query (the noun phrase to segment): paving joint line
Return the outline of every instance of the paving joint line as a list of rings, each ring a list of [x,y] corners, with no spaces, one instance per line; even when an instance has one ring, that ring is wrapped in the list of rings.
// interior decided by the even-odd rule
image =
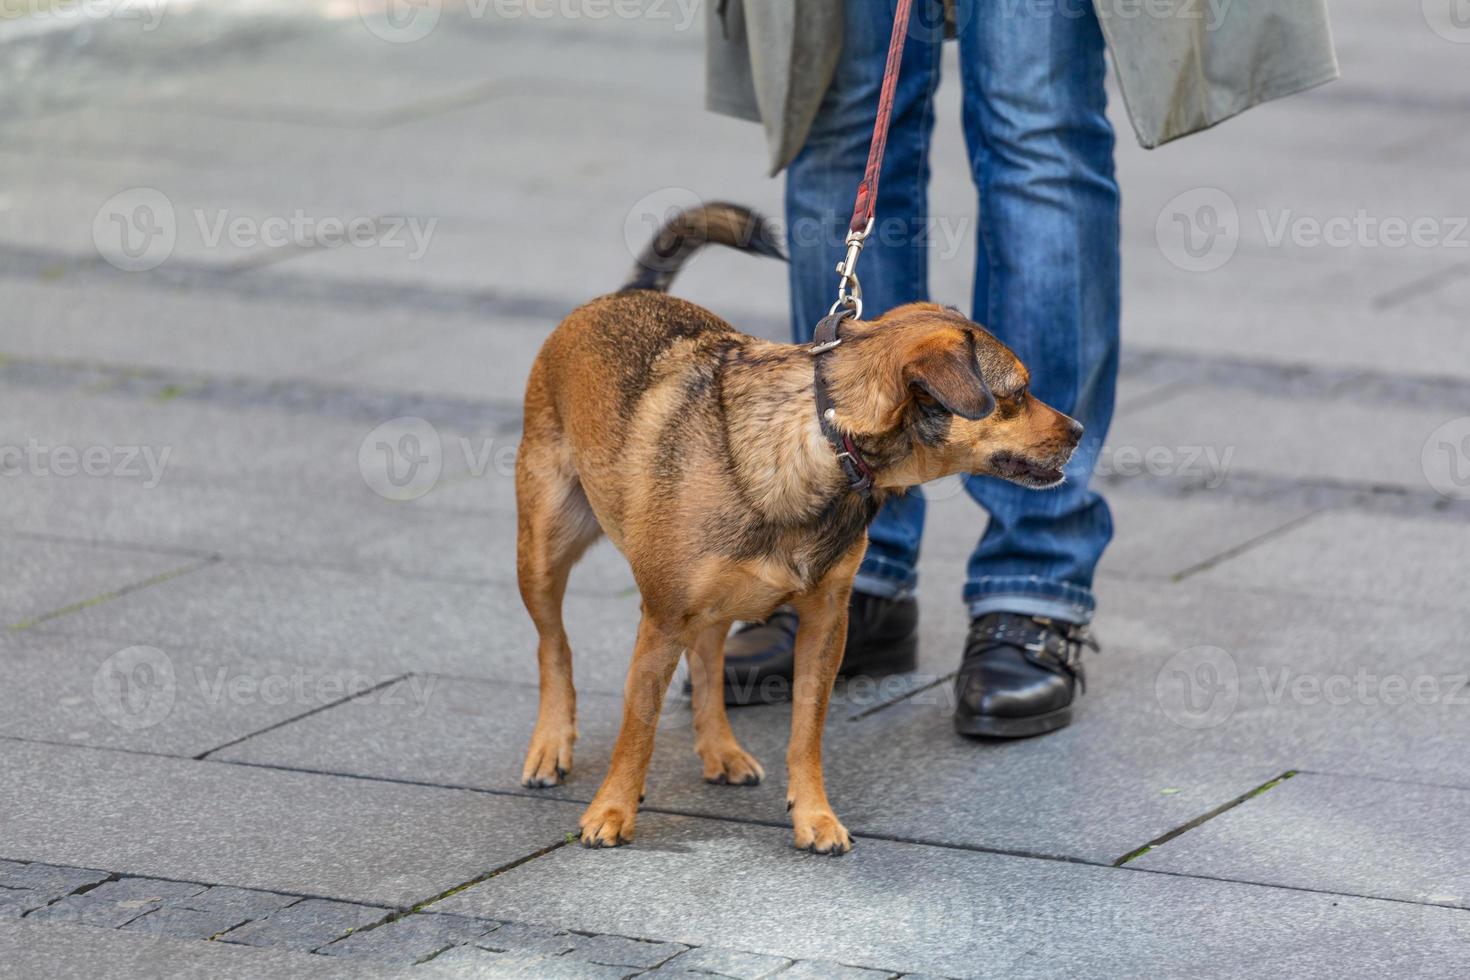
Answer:
[[[410,671],[381,681],[367,688],[316,706],[297,715],[284,719],[258,730],[231,740],[192,757],[194,761],[208,761],[212,754],[238,745],[258,736],[263,735],[328,710],[375,693],[387,687],[405,680],[414,674]]]
[[[1267,792],[1298,774],[1298,770],[1289,770],[1219,806],[1125,854],[1112,862],[1112,866],[1121,868],[1154,849],[1161,846],[1243,804],[1250,800]]]
[[[431,311],[526,318],[558,322],[586,299],[540,293],[314,277],[290,273],[260,274],[249,266],[226,268],[178,259],[150,271],[143,282],[107,265],[99,256],[82,256],[50,249],[0,246],[0,276],[46,281],[58,267],[74,269],[83,275],[148,291],[178,287],[223,290],[254,300],[308,302],[331,306],[397,307],[415,312]],[[1355,397],[1446,409],[1470,402],[1470,379],[1413,373],[1391,373],[1362,368],[1338,368],[1155,348],[1125,348],[1120,370],[1123,376],[1196,385],[1203,383],[1280,395],[1286,393],[1332,398],[1352,383]],[[728,317],[732,322],[782,334],[788,329],[787,320],[757,311],[734,311]]]
[[[1384,902],[1421,908],[1445,909],[1452,912],[1470,915],[1470,909],[1459,906],[1396,897],[1355,892],[1339,892],[1307,886],[1286,884],[1277,882],[1262,882],[1245,879],[1198,873],[1188,873],[1159,868],[1128,865],[1119,866],[1119,870],[1145,874],[1154,874],[1186,879],[1226,883],[1342,898]]]
[[[894,706],[945,683],[957,676],[958,671],[952,671],[911,690],[897,696],[889,700],[875,704],[847,717],[846,721],[855,722],[864,719],[885,709]]]
[[[133,553],[153,554],[185,558],[230,560],[231,556],[210,549],[154,544],[146,542],[94,537],[84,537],[46,532],[29,531],[21,529],[0,528],[0,537],[41,543],[82,546],[104,549],[110,549]]]
[[[153,586],[164,583],[201,569],[217,564],[221,558],[212,555],[208,557],[98,595],[81,600],[55,610],[8,625],[7,630],[14,632],[19,632],[110,601]]]
[[[1325,477],[1294,478],[1250,471],[1236,471],[1219,486],[1209,487],[1199,478],[1144,475],[1132,476],[1112,475],[1094,478],[1094,484],[1099,490],[1133,492],[1180,499],[1209,499],[1212,495],[1241,501],[1280,505],[1284,503],[1307,507],[1460,522],[1470,520],[1470,500],[1453,499],[1428,489],[1423,490],[1400,484],[1344,481]]]
[[[35,864],[104,873],[108,876],[105,880],[82,886],[73,894],[85,893],[110,881],[126,878],[142,878],[159,881],[197,886],[202,888],[225,887],[238,888],[244,890],[265,892],[294,899],[292,905],[305,900],[323,901],[356,904],[391,912],[398,907],[378,902],[357,900],[304,892],[218,882],[209,882],[160,874],[122,870],[105,871],[101,869],[79,865],[68,865],[30,858],[0,856],[0,860],[21,864]]]
[[[1133,865],[1131,861],[1151,849],[1265,792],[1298,774],[1339,775],[1308,770],[1289,770],[1224,805],[1134,851],[1112,863],[1012,849],[990,848],[878,833],[856,834],[858,840],[868,839],[968,853],[976,853],[1083,866],[1105,870],[1118,870],[1244,885],[1254,887],[1301,892],[1469,912],[1461,907],[1389,897],[1183,872]],[[208,759],[213,763],[406,785],[585,805],[585,801],[535,796],[531,794],[386,777],[368,776],[244,761]],[[639,812],[789,830],[787,822],[721,816],[642,805]],[[351,903],[398,912],[401,907],[321,895],[271,889],[264,890],[296,898]],[[1,735],[0,740],[45,743],[71,748],[88,748],[184,760],[188,757],[123,749],[103,748]],[[489,873],[499,874],[571,843],[572,833],[565,839]],[[208,883],[144,873],[115,872],[119,875],[151,878],[214,887]],[[442,914],[427,907],[449,896],[445,893],[417,906],[425,914]],[[19,863],[46,863],[16,858],[4,858]],[[454,888],[451,893],[476,884],[478,880]],[[1400,780],[1385,780],[1421,785],[1433,785]]]
[[[620,967],[624,976],[667,975],[658,971],[679,957],[701,949],[736,955],[744,953],[779,964],[778,969],[831,966],[827,963],[778,952],[756,953],[714,945],[524,921],[497,915],[395,909],[378,904],[334,899],[318,900],[363,912],[385,913],[360,926],[343,927],[345,932],[318,931],[307,948],[271,935],[272,921],[301,904],[304,899],[272,890],[104,871],[46,862],[20,861],[21,865],[53,872],[80,872],[105,879],[81,887],[82,893],[115,881],[126,892],[151,882],[188,884],[206,893],[221,888],[289,901],[248,910],[223,911],[231,917],[211,924],[211,934],[136,927],[141,922],[181,910],[195,915],[201,910],[191,903],[200,895],[162,896],[137,902],[133,915],[115,921],[86,922],[86,927],[128,932],[148,932],[194,942],[218,941],[228,945],[298,950],[304,955],[342,956],[346,963],[424,963],[455,947],[478,947],[498,956],[507,953],[519,960],[517,975],[537,975],[525,968],[569,963],[572,971]],[[403,931],[375,949],[373,941],[358,941],[361,935],[406,919],[425,924],[463,922],[470,928],[427,936],[403,946]],[[838,962],[843,966],[893,977],[908,974],[905,968],[868,962]],[[629,943],[649,948],[632,959],[606,958],[623,956]],[[540,855],[529,855],[494,872],[501,873]],[[253,925],[262,926],[250,935],[232,933]],[[42,923],[67,921],[64,917],[42,916]],[[541,946],[546,940],[560,941],[560,950]],[[102,901],[101,906],[120,905],[127,900]],[[613,949],[598,949],[599,942],[612,941]],[[449,893],[469,887],[476,882],[466,882]],[[693,971],[708,974],[703,963]]]
[[[457,431],[505,433],[520,429],[520,405],[512,399],[472,399],[389,389],[339,385],[301,378],[271,380],[211,375],[155,367],[125,367],[81,361],[55,361],[0,357],[0,382],[55,391],[58,387],[85,390],[88,394],[170,401],[179,400],[203,402],[235,409],[269,408],[366,422],[413,415],[424,417],[435,424]]]
[[[219,764],[409,786],[563,804],[580,807],[589,806],[590,798],[570,798],[566,796],[550,796],[526,790],[500,789],[459,784],[432,782],[407,778],[341,772],[275,763],[213,758],[204,761]],[[868,839],[965,852],[990,854],[1102,868],[1112,867],[1108,863],[1082,858],[1021,850],[968,845],[875,832],[854,833],[857,839]],[[644,803],[639,806],[639,812],[790,831],[789,820],[721,815]]]
[[[24,919],[35,913],[52,907],[74,896],[81,895],[111,882],[121,880],[122,874],[115,872],[110,872],[106,878],[96,882],[86,883],[67,893],[56,897],[42,906],[23,913],[20,918]],[[77,869],[81,870],[96,870],[100,873],[101,869]]]
[[[571,843],[574,837],[569,833],[565,837],[553,843],[445,890],[433,896],[414,904],[404,915],[423,912],[431,906],[446,899],[465,891],[495,877],[508,872],[547,855]]]
[[[1398,785],[1452,790],[1470,793],[1470,785],[1443,783],[1426,780],[1377,775],[1364,773],[1302,768],[1296,771],[1300,775],[1319,776],[1338,779],[1358,779]],[[1462,684],[1462,691],[1467,688]]]
[[[1470,273],[1470,267],[1462,263],[1445,267],[1414,279],[1376,295],[1371,301],[1371,308],[1376,311],[1387,311],[1421,296],[1431,295],[1450,283],[1463,278]]]
[[[1325,513],[1326,509],[1318,509],[1299,516],[1250,538],[1169,576],[1170,581],[1177,584],[1196,574],[1212,569],[1241,555],[1262,544],[1288,534],[1307,523]]]

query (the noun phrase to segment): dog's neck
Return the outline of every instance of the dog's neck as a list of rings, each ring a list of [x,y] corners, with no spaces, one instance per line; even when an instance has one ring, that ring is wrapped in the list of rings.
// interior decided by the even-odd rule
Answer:
[[[767,519],[781,523],[799,523],[827,512],[838,497],[856,496],[830,442],[819,425],[813,389],[815,361],[805,346],[756,343],[735,351],[726,359],[723,398],[748,400],[746,410],[726,413],[727,434],[738,485],[752,507]],[[898,456],[896,443],[903,436],[886,437],[858,436],[858,445],[880,479],[871,493],[877,503],[886,495],[882,470]],[[821,356],[835,359],[838,350]],[[746,420],[738,427],[731,419]]]

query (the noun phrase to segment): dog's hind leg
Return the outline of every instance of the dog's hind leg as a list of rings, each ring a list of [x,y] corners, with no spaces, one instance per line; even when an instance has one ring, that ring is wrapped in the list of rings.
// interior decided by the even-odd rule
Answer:
[[[625,687],[623,718],[607,776],[580,821],[582,844],[589,847],[615,846],[633,840],[637,808],[641,798],[664,696],[688,638],[681,630],[649,614],[646,605]]]
[[[690,667],[693,702],[693,720],[696,750],[702,760],[704,781],[712,784],[751,786],[758,784],[765,776],[759,762],[739,745],[729,724],[724,698],[723,670],[725,641],[730,623],[720,623],[702,630],[687,654]]]
[[[561,440],[547,419],[534,424],[530,418],[517,460],[516,475],[518,510],[517,569],[522,599],[537,629],[540,676],[539,714],[523,769],[522,782],[526,787],[541,788],[559,784],[571,769],[576,727],[571,653],[562,618],[562,604],[571,568],[601,531]]]

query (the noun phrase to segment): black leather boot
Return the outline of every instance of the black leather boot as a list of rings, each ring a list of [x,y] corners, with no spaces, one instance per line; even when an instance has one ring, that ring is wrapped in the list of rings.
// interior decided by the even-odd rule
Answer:
[[[972,623],[956,685],[955,729],[962,735],[1008,738],[1028,737],[1057,730],[1071,723],[1075,697],[1086,687],[1081,659],[1083,648],[1099,649],[1085,627],[1038,617],[999,612],[978,616]]]
[[[794,673],[794,649],[798,618],[794,609],[782,605],[763,623],[743,624],[727,639],[725,661],[725,696],[727,705],[744,705],[789,701]],[[854,591],[851,595],[846,649],[839,674],[877,676],[910,671],[916,668],[918,611],[916,599],[888,599]]]

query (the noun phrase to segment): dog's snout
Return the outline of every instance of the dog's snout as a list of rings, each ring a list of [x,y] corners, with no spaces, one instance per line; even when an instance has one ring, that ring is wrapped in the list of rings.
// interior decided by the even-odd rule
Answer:
[[[1070,417],[1065,417],[1065,424],[1068,437],[1073,446],[1078,444],[1084,431],[1084,426],[1078,421]]]

